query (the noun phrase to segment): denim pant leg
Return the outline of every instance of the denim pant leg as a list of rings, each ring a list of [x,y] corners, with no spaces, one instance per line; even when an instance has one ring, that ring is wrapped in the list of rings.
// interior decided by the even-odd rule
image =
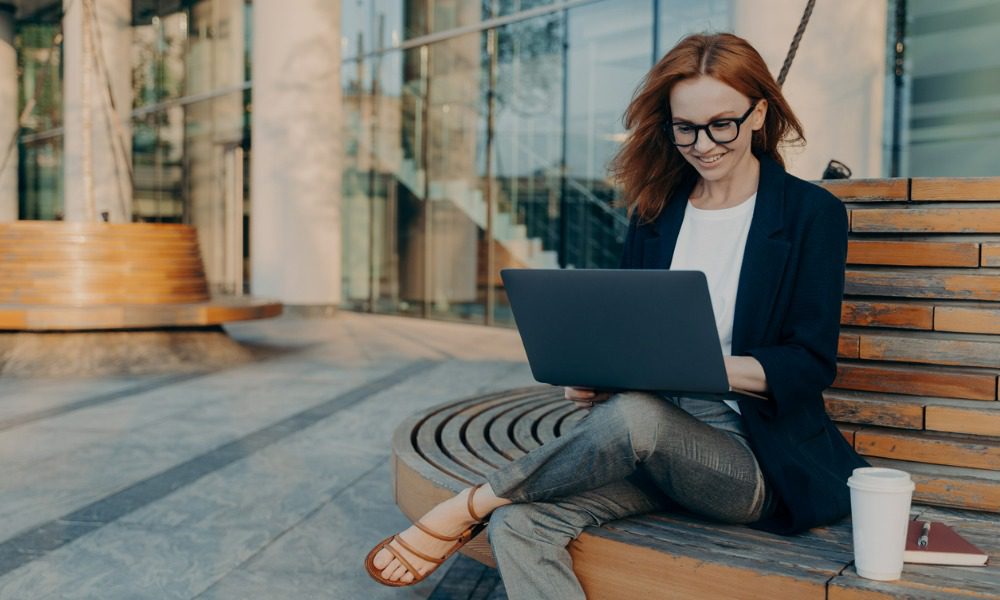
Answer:
[[[566,545],[586,527],[630,515],[661,509],[672,501],[694,512],[725,522],[752,522],[762,517],[766,509],[763,477],[748,444],[736,432],[709,425],[680,407],[679,401],[647,393],[622,393],[596,406],[562,437],[552,440],[486,476],[496,494],[515,503],[494,511],[488,533],[510,600],[544,598],[552,600],[583,598],[582,591],[573,571]],[[635,486],[636,481],[649,481],[650,486]],[[722,420],[732,419],[719,413]]]
[[[585,594],[573,570],[572,560],[567,546],[586,528],[629,516],[663,509],[669,505],[669,500],[649,486],[641,486],[626,479],[575,495],[548,501],[512,504],[501,507],[492,513],[488,531],[489,539],[509,600],[585,600]]]
[[[747,523],[761,518],[765,505],[765,485],[756,459],[744,440],[730,432],[706,424],[669,400],[654,394],[631,392],[617,395],[597,405],[568,432],[485,476],[496,495],[520,503],[571,496],[622,480],[638,470],[645,472],[666,495],[688,510],[722,522]]]

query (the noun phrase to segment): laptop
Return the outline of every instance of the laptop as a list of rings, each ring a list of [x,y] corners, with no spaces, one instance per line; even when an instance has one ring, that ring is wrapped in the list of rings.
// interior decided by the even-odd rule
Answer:
[[[722,401],[760,395],[733,389],[729,386],[706,278],[701,271],[623,270],[502,269],[501,274],[533,376],[539,383],[610,390],[642,390]]]

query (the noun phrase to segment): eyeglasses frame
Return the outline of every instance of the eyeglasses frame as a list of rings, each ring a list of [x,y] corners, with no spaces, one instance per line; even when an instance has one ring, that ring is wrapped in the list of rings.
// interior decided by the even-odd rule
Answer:
[[[664,124],[664,128],[670,142],[676,147],[689,147],[697,144],[700,131],[704,130],[711,141],[716,144],[724,144],[731,143],[739,137],[741,125],[751,116],[753,111],[759,103],[759,99],[753,101],[750,107],[741,117],[716,119],[708,123],[700,125],[683,122],[672,122]],[[719,142],[713,137],[709,128],[713,124],[721,121],[731,121],[735,123],[737,129],[736,136],[725,142]],[[690,143],[686,144],[680,144],[675,141],[673,133],[673,127],[679,124],[687,125],[694,128],[695,132],[694,140]]]

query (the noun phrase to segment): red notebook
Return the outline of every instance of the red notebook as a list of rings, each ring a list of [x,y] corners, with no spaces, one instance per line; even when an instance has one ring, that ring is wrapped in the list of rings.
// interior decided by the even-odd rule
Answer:
[[[909,522],[904,555],[904,562],[946,565],[961,565],[974,566],[986,564],[989,556],[963,538],[950,527],[940,522],[932,522],[927,539],[927,545],[922,548],[918,547],[918,541],[922,533],[925,521],[914,520]]]

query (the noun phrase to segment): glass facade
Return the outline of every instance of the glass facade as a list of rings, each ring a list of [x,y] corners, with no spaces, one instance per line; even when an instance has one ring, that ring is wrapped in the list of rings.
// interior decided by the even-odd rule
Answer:
[[[499,273],[505,267],[604,268],[616,266],[627,224],[619,190],[609,178],[606,166],[626,136],[621,117],[643,75],[680,37],[695,31],[753,31],[763,16],[734,0],[340,0],[343,157],[333,168],[341,170],[342,301],[350,309],[509,325],[512,321]],[[216,293],[240,293],[248,288],[251,88],[252,2],[245,0],[154,1],[132,2],[132,110],[133,219],[191,223],[198,228],[207,274]],[[875,166],[856,175],[945,176],[996,176],[1000,53],[989,51],[1000,37],[1000,0],[964,0],[947,4],[924,0],[883,0],[876,8],[888,15],[886,28],[876,34],[875,80],[885,75],[885,115],[865,115],[884,136],[882,145],[871,143]],[[61,219],[63,186],[62,59],[58,25],[42,16],[16,25],[22,121],[19,149],[20,217],[26,219]],[[817,12],[798,60],[808,61],[809,46],[829,35]],[[897,20],[904,25],[901,77],[892,76]],[[779,65],[787,44],[784,39],[761,51],[772,66]],[[834,137],[837,127],[813,121],[805,123],[807,133],[825,128]],[[809,99],[790,98],[808,112]],[[830,142],[830,155],[839,156],[839,146]],[[813,93],[839,95],[803,86]]]
[[[1000,3],[995,0],[964,0],[956,2],[936,2],[932,0],[908,0],[894,16],[903,19],[906,34],[903,49],[904,70],[897,91],[900,96],[899,123],[893,137],[900,150],[900,176],[978,176],[997,175],[1000,170],[1000,77]]]
[[[344,214],[344,300],[355,309],[504,324],[513,323],[499,273],[505,267],[615,268],[628,223],[618,190],[608,179],[607,165],[625,136],[621,116],[638,82],[655,61],[659,49],[693,30],[729,27],[730,1],[628,0],[565,3],[562,10],[551,2],[386,2],[344,2],[343,49],[348,56],[342,70],[345,111]],[[485,23],[473,31],[449,36],[448,29]]]

